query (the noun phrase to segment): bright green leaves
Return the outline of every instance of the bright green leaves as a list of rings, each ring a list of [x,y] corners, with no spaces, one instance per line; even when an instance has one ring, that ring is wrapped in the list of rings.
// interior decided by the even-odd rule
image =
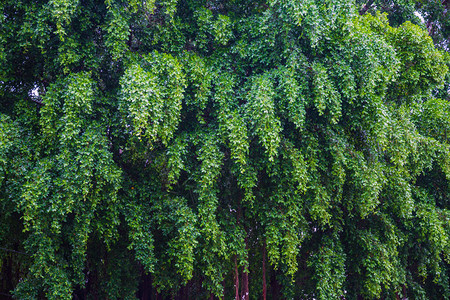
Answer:
[[[314,272],[313,277],[316,283],[317,296],[321,299],[336,299],[344,294],[344,284],[346,276],[345,271],[345,265],[346,255],[341,244],[339,236],[335,232],[332,236],[326,235],[322,237],[322,240],[320,244],[320,248],[312,255],[308,261],[308,266],[313,268]]]
[[[295,275],[298,270],[298,257],[301,245],[307,234],[307,227],[302,208],[303,202],[301,198],[295,192],[282,194],[276,193],[268,200],[272,207],[266,212],[264,219],[266,223],[264,235],[267,246],[268,256],[270,264],[276,269],[280,267],[284,274],[288,275],[291,281],[294,280]]]
[[[185,59],[184,66],[187,79],[187,86],[185,98],[186,105],[195,109],[202,111],[206,108],[206,106],[210,92],[212,75],[211,76],[211,71],[208,67],[204,59],[197,55],[189,53],[186,53],[184,59]],[[202,119],[199,112],[198,118],[202,121]]]
[[[313,101],[315,106],[319,113],[319,115],[323,115],[326,109],[328,109],[331,123],[337,123],[341,114],[341,99],[340,95],[337,91],[333,84],[330,80],[325,69],[321,64],[317,63],[311,67],[314,73],[313,78]]]
[[[178,181],[181,170],[185,169],[185,165],[184,160],[187,153],[186,144],[181,138],[177,138],[168,146],[166,154],[167,156],[167,167],[168,171],[167,178],[169,184],[174,184]]]
[[[126,214],[126,220],[130,229],[129,233],[130,243],[127,249],[134,250],[134,255],[144,267],[146,271],[153,275],[154,279],[159,291],[174,289],[186,284],[193,276],[195,254],[195,250],[197,246],[198,231],[197,226],[197,217],[194,213],[187,205],[186,199],[179,197],[170,197],[167,195],[160,195],[149,200],[152,205],[148,205],[149,199],[140,199],[141,204],[137,204],[129,205]],[[133,191],[130,195],[134,198],[141,196]],[[155,238],[159,240],[155,245]]]
[[[57,29],[56,32],[59,36],[59,37],[62,42],[65,38],[66,33],[64,27],[65,26],[69,25],[75,12],[78,5],[79,0],[51,0],[50,3],[54,17],[56,20]]]
[[[151,14],[153,13],[156,7],[156,0],[151,0],[143,2],[138,0],[130,0],[128,2],[132,12],[136,12],[140,10],[138,9],[144,9],[145,12]],[[105,2],[109,5],[108,6],[112,4],[113,2],[112,0],[108,0]]]
[[[286,38],[287,28],[283,26],[273,10],[266,9],[262,7],[258,9],[262,12],[242,19],[236,22],[237,30],[241,35],[237,35],[238,39],[232,47],[232,53],[239,54],[241,63],[237,66],[242,70],[249,70],[255,67],[254,71],[258,73],[268,71],[275,66],[281,67],[284,63],[283,59],[286,54],[281,46],[279,48],[280,39]],[[280,27],[286,31],[279,35],[280,31]]]
[[[212,134],[205,137],[206,139],[202,147],[199,151],[198,156],[199,159],[202,163],[200,168],[201,190],[202,193],[209,193],[214,186],[217,180],[221,170],[223,157],[223,153],[219,149],[215,136]]]
[[[287,141],[283,141],[283,156],[288,160],[289,160],[292,165],[291,174],[288,174],[292,177],[290,179],[298,184],[298,192],[301,193],[306,191],[308,182],[307,169],[306,163],[303,155],[300,151],[293,146],[293,144]]]
[[[375,16],[369,14],[354,18],[350,26],[350,37],[347,43],[348,50],[355,52],[357,56],[352,53],[353,58],[350,63],[362,68],[356,71],[360,72],[364,85],[360,86],[362,92],[361,96],[373,94],[379,94],[383,95],[388,84],[397,79],[400,64],[398,56],[396,55],[395,48],[389,40],[389,33],[394,29],[389,26],[386,16],[378,14]]]
[[[353,218],[347,222],[344,232],[341,235],[341,241],[346,253],[346,276],[355,273],[359,275],[353,279],[348,280],[346,285],[347,293],[351,296],[357,289],[359,294],[371,299],[379,297],[382,295],[386,296],[395,294],[399,287],[406,279],[406,271],[401,264],[403,255],[400,251],[405,242],[403,232],[395,226],[399,223],[393,218],[380,212],[376,213],[378,214],[364,220],[357,218]]]
[[[156,261],[153,253],[154,245],[153,237],[150,231],[151,229],[151,224],[148,217],[144,214],[146,210],[143,207],[135,205],[130,205],[127,210],[126,219],[128,225],[130,229],[129,234],[130,242],[128,249],[133,249],[135,252],[135,258],[142,263],[146,271],[153,272]]]
[[[420,137],[413,123],[412,123],[408,114],[411,111],[409,107],[400,107],[392,117],[390,126],[391,130],[388,135],[390,142],[388,148],[392,163],[398,166],[404,166],[408,161],[408,157],[414,157],[417,153],[417,147]]]
[[[199,178],[198,199],[199,203],[198,212],[201,240],[201,264],[203,267],[203,273],[207,279],[204,283],[207,288],[216,295],[219,296],[223,293],[221,285],[223,278],[222,270],[220,266],[221,261],[227,256],[224,237],[216,218],[216,213],[218,204],[217,185],[217,181],[220,174],[223,162],[223,154],[220,150],[216,138],[213,134],[209,134],[204,137],[205,140],[198,153],[198,158],[201,162]]]
[[[144,135],[148,135],[151,139],[156,140],[157,136],[159,125],[163,116],[163,109],[164,105],[163,100],[159,94],[159,89],[157,83],[156,76],[153,74],[144,70],[140,65],[133,65],[127,69],[122,79],[122,98],[121,109],[128,119],[133,122],[133,134],[139,136]]]
[[[85,284],[84,272],[88,239],[94,228],[101,228],[102,238],[108,244],[116,237],[114,227],[118,225],[118,218],[115,198],[120,182],[120,172],[113,163],[104,138],[96,128],[89,127],[83,130],[83,134],[73,136],[68,140],[62,136],[56,148],[57,154],[39,162],[26,178],[27,182],[24,186],[20,204],[20,208],[24,215],[25,229],[30,231],[30,238],[27,242],[30,251],[37,253],[35,257],[35,268],[42,269],[45,274],[47,268],[52,269],[54,265],[62,265],[53,271],[68,278],[61,282],[57,281],[45,281],[39,286],[48,291],[46,296],[53,298],[51,290],[59,291],[60,285],[69,284],[66,290],[57,292],[70,296],[71,284]],[[31,278],[38,278],[42,275],[31,269]],[[70,250],[63,247],[64,243],[70,244]],[[51,240],[51,244],[46,244],[47,240]],[[113,213],[103,213],[108,210]]]
[[[411,191],[412,187],[408,180],[409,174],[408,174],[402,170],[397,170],[394,168],[386,171],[387,182],[386,191],[386,204],[390,206],[394,214],[401,218],[410,218],[414,207],[414,203]]]
[[[229,146],[231,150],[231,156],[239,165],[241,169],[241,173],[245,172],[245,166],[247,163],[249,151],[248,133],[246,125],[243,118],[237,111],[232,111],[225,119],[225,128],[228,132],[228,140]]]
[[[441,85],[448,70],[444,56],[439,50],[435,49],[431,39],[426,32],[419,27],[408,22],[403,24],[397,28],[390,27],[387,19],[387,15],[378,14],[374,16],[367,14],[354,20],[354,34],[359,35],[362,33],[374,42],[374,46],[378,48],[380,53],[384,53],[385,61],[380,60],[377,64],[383,67],[379,69],[388,82],[390,77],[395,80],[388,94],[395,98],[391,100],[411,99],[415,97],[428,96],[431,90]],[[389,75],[392,71],[396,71],[397,64],[399,68],[395,76]],[[389,50],[386,46],[394,48],[394,52]],[[371,89],[376,88],[371,84]],[[394,61],[392,58],[395,52]],[[371,63],[372,59],[366,62]]]
[[[218,114],[219,120],[222,124],[226,122],[227,115],[236,108],[237,104],[236,94],[237,86],[236,79],[230,74],[224,73],[226,74],[217,74],[214,82],[215,86],[214,100],[219,106],[219,110]]]
[[[448,142],[450,138],[450,103],[446,100],[440,99],[436,99],[432,98],[427,101],[423,104],[423,112],[416,117],[421,118],[418,120],[419,124],[419,131],[431,136],[440,141],[444,141]]]
[[[286,223],[281,225],[285,225],[285,231],[282,239],[283,241],[281,251],[282,265],[283,273],[289,276],[292,281],[298,270],[298,255],[299,255],[302,236],[298,228],[299,223],[298,216],[294,215],[290,216],[288,215],[286,219]]]
[[[283,13],[289,12],[288,17],[292,18],[291,22],[301,27],[306,34],[312,48],[323,49],[327,42],[333,43],[338,36],[339,29],[343,27],[347,23],[349,18],[354,14],[354,8],[351,2],[342,0],[338,1],[316,1],[312,0],[302,1],[282,0],[284,1],[271,1],[273,3],[279,2]]]
[[[94,93],[93,92],[93,81],[89,78],[89,74],[85,73],[80,74],[76,74],[68,79],[67,89],[64,95],[64,99],[63,114],[64,114],[63,121],[65,124],[65,129],[62,135],[63,139],[69,140],[80,134],[83,129],[83,120],[92,114],[92,105]]]
[[[41,211],[55,211],[59,208],[56,203],[49,203],[50,205],[46,207],[45,199],[49,197],[51,184],[51,178],[48,172],[49,166],[49,162],[43,163],[41,162],[29,175],[29,177],[25,186],[20,205],[24,215],[23,217],[24,221],[24,230],[39,229],[40,224],[36,224],[39,220],[38,216]],[[58,233],[60,232],[60,228],[56,219],[56,222],[51,225],[54,230]]]
[[[228,144],[231,151],[231,158],[237,163],[237,178],[239,187],[244,190],[244,194],[243,201],[249,201],[250,203],[254,200],[253,189],[257,184],[256,180],[257,173],[250,164],[249,160],[249,136],[244,117],[237,111],[232,111],[225,119],[225,128],[227,131]]]
[[[255,172],[249,163],[249,149],[250,145],[249,136],[249,131],[247,127],[245,112],[236,108],[237,104],[236,93],[236,83],[234,78],[228,74],[219,74],[215,81],[215,89],[214,100],[217,104],[219,109],[218,117],[220,133],[224,138],[231,153],[231,157],[236,164],[237,168],[233,168],[236,177],[237,177],[239,186],[245,191],[244,199],[250,201],[253,199],[252,188],[256,185],[254,175]]]
[[[281,244],[282,238],[280,231],[277,225],[276,219],[274,217],[274,221],[269,224],[266,229],[265,234],[266,241],[268,253],[269,262],[276,268],[277,268],[280,260],[281,255],[280,252],[280,248],[279,250]]]
[[[214,33],[215,41],[222,45],[226,45],[231,38],[232,38],[231,23],[229,17],[224,15],[219,15],[217,19],[213,24]]]
[[[24,215],[24,229],[32,232],[27,241],[27,245],[33,254],[33,264],[30,269],[32,277],[23,282],[19,285],[18,294],[20,296],[21,290],[34,283],[32,278],[40,280],[45,279],[33,288],[43,288],[46,292],[46,296],[50,299],[70,299],[70,293],[72,289],[72,283],[68,276],[66,268],[67,264],[58,251],[60,247],[61,224],[63,212],[60,211],[63,205],[60,198],[53,192],[50,169],[52,164],[49,160],[44,163],[39,163],[29,175],[27,179],[19,206]]]
[[[318,222],[321,227],[325,228],[331,224],[331,218],[332,216],[330,210],[332,207],[332,202],[331,204],[332,197],[326,188],[320,184],[319,178],[315,178],[312,180],[310,180],[310,185],[309,187],[312,191],[312,195],[310,201],[310,206],[308,207],[309,213],[311,217],[314,221]]]
[[[306,163],[302,154],[291,142],[283,139],[280,149],[280,154],[277,159],[275,164],[271,170],[270,180],[266,187],[264,193],[271,196],[267,199],[256,198],[260,204],[258,210],[263,209],[264,235],[267,246],[268,256],[269,261],[275,269],[280,268],[292,283],[299,268],[298,258],[300,254],[301,247],[303,240],[308,236],[308,228],[304,206],[306,197],[305,193],[308,185],[310,185],[308,176]]]
[[[427,96],[432,89],[438,87],[443,84],[445,76],[448,70],[444,56],[439,50],[435,49],[432,40],[425,31],[409,22],[406,22],[392,32],[390,38],[396,50],[397,55],[401,62],[400,76],[398,80],[398,95],[401,97],[411,97],[415,95],[421,96],[423,95]]]
[[[49,298],[69,298],[74,285],[82,285],[86,282],[84,273],[88,240],[94,229],[99,229],[105,243],[109,245],[117,236],[115,229],[119,222],[116,206],[116,196],[121,180],[121,173],[114,163],[100,123],[95,121],[95,108],[97,91],[89,73],[78,73],[70,75],[51,86],[44,98],[45,105],[41,110],[42,142],[49,144],[42,147],[46,157],[39,160],[28,174],[23,188],[19,206],[24,216],[25,229],[31,232],[27,244],[31,252],[36,252],[29,280],[23,283],[23,288],[33,283],[34,278],[39,278],[49,272],[47,280],[39,284],[37,288],[45,290]],[[69,250],[61,245],[70,245]]]
[[[174,220],[179,224],[178,229],[178,237],[169,243],[169,253],[173,258],[177,271],[183,279],[183,284],[185,284],[193,277],[194,263],[194,249],[196,248],[198,235],[198,231],[195,226],[197,221],[195,215],[192,211],[186,204],[182,205],[175,201],[172,201],[173,205],[178,207],[174,211]]]
[[[42,109],[42,117],[40,121],[45,136],[50,139],[54,139],[61,132],[61,142],[68,143],[74,142],[77,138],[84,130],[86,126],[86,117],[89,118],[93,112],[92,104],[93,106],[94,88],[93,83],[89,73],[72,74],[65,79],[51,86],[45,96],[44,100],[46,104]]]
[[[363,289],[362,293],[369,298],[379,297],[383,288],[394,287],[404,280],[405,272],[400,266],[400,262],[398,258],[398,248],[401,242],[401,236],[393,224],[392,220],[383,215],[380,215],[373,221],[381,223],[376,224],[379,231],[375,230],[367,230],[358,232],[358,243],[361,248],[361,265],[364,271]]]
[[[79,49],[81,45],[78,43],[77,39],[73,36],[68,36],[62,43],[59,49],[59,59],[58,59],[60,63],[63,68],[65,74],[68,74],[70,70],[70,67],[76,66],[77,64],[81,62],[84,53],[82,53]]]
[[[307,89],[307,83],[305,79],[300,82],[297,78],[298,74],[294,68],[290,67],[288,68],[283,68],[279,73],[279,84],[277,93],[279,97],[280,105],[279,103],[280,111],[285,113],[290,121],[295,125],[297,129],[302,129],[305,121],[305,115],[306,113],[305,108],[306,102],[306,98],[304,94]],[[303,74],[299,75],[302,77]]]
[[[108,12],[109,21],[105,28],[107,33],[105,42],[105,46],[109,49],[113,59],[116,60],[121,59],[129,48],[127,44],[130,33],[129,30],[129,21],[124,13],[120,11],[120,9],[112,7]]]
[[[167,245],[162,249],[161,258],[157,263],[158,269],[154,269],[155,279],[158,286],[162,289],[172,289],[180,285],[184,285],[193,277],[194,263],[194,256],[197,245],[197,240],[199,233],[196,227],[197,217],[187,205],[186,200],[182,198],[164,198],[154,204],[156,204],[153,208],[153,213],[154,223],[160,229],[167,240]],[[175,272],[180,276],[180,281],[175,275],[171,272]]]
[[[201,49],[206,47],[209,39],[208,35],[211,29],[213,22],[213,15],[211,11],[205,8],[202,8],[195,11],[199,30],[197,34],[197,46]]]
[[[170,20],[172,20],[176,12],[177,8],[178,0],[164,0],[162,1],[161,2],[162,6],[164,9],[165,14],[169,17]]]
[[[437,279],[441,271],[437,262],[439,261],[439,255],[444,254],[444,259],[448,262],[450,259],[450,253],[449,249],[450,245],[450,238],[448,234],[449,221],[448,216],[448,210],[441,210],[429,204],[418,204],[416,214],[417,222],[417,228],[418,236],[416,237],[419,243],[428,244],[429,250],[436,260],[428,263],[435,269],[433,270]]]
[[[160,140],[166,145],[173,135],[178,126],[181,107],[181,103],[185,86],[185,77],[178,61],[170,55],[156,52],[146,57],[141,63],[134,63],[129,66],[121,80],[121,100],[119,108],[125,117],[126,126],[131,126],[131,130],[132,134],[139,137],[143,136],[153,143]]]
[[[261,144],[262,144],[266,151],[269,161],[273,161],[277,155],[280,139],[281,124],[276,114],[273,98],[274,96],[273,84],[268,76],[257,76],[252,79],[250,89],[248,93],[247,108],[246,117],[252,125],[254,133],[258,136]]]
[[[8,156],[12,154],[14,149],[15,143],[19,137],[17,129],[14,125],[13,121],[7,116],[1,113],[0,114],[0,185],[2,184],[8,171],[10,161]]]
[[[374,211],[379,203],[380,199],[380,193],[384,185],[386,179],[383,173],[383,166],[377,162],[366,162],[360,153],[351,151],[349,159],[347,161],[351,176],[348,180],[353,183],[354,190],[348,200],[349,211],[354,207],[355,207],[360,217],[364,218]]]
[[[206,48],[208,43],[213,40],[217,45],[224,46],[233,38],[232,25],[233,25],[228,16],[222,14],[214,15],[211,9],[201,8],[196,11],[195,15],[196,14],[199,30],[196,43],[197,43],[199,48]]]

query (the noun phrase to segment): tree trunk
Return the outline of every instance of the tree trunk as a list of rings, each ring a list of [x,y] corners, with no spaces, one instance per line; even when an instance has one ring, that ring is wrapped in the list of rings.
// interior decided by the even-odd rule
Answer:
[[[183,298],[184,300],[188,300],[189,298],[189,290],[190,282],[188,282],[183,288]]]
[[[142,266],[142,274],[141,293],[141,299],[144,300],[151,299],[152,285],[152,279],[150,275],[151,274],[146,274]]]
[[[266,255],[266,245],[264,242],[263,247],[262,256],[263,254],[262,261],[262,279],[263,283],[262,296],[263,300],[266,300],[267,289],[266,284],[266,269],[265,265]]]
[[[242,292],[241,299],[244,300],[249,300],[249,294],[248,277],[248,272],[244,270],[242,278]]]
[[[6,255],[6,256],[3,260],[2,265],[7,267],[3,271],[6,276],[5,277],[5,281],[2,287],[2,289],[3,287],[5,292],[6,290],[9,296],[10,291],[14,289],[13,281],[13,277],[12,256],[10,255]]]
[[[235,300],[239,300],[239,274],[237,262],[237,256],[235,256]]]
[[[276,273],[273,269],[273,272],[271,272],[271,282],[270,286],[272,295],[272,299],[280,299],[281,297],[281,287],[277,279],[276,278]]]
[[[222,300],[225,300],[225,294],[226,288],[225,290],[226,285],[225,278],[222,282],[223,291]]]

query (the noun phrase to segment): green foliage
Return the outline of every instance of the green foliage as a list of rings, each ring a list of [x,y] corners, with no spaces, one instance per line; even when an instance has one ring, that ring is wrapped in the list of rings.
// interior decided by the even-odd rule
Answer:
[[[253,131],[259,138],[261,144],[262,144],[266,151],[269,161],[273,161],[277,155],[280,140],[279,133],[281,130],[280,122],[276,116],[273,101],[274,93],[272,84],[269,77],[259,76],[253,80],[251,88],[248,94],[248,99],[247,106],[245,109],[249,123],[253,125]]]
[[[271,295],[267,298],[338,299],[374,298],[449,299],[450,243],[449,181],[450,177],[448,70],[448,20],[442,19],[443,7],[421,1],[369,1],[365,9],[362,2],[317,0],[297,1],[137,1],[4,0],[0,6],[0,227],[5,228],[0,234],[0,287],[11,289],[19,299],[63,299],[80,298],[131,299],[155,293],[174,298],[184,294],[193,298],[234,297],[236,279],[240,280],[240,292],[257,300],[264,273]],[[420,23],[414,12],[419,11],[433,27]],[[5,272],[14,272],[12,279],[6,279]]]
[[[119,110],[123,111],[124,116],[126,121],[130,120],[132,123],[131,129],[137,137],[143,136],[149,139],[149,142],[153,142],[159,139],[166,145],[171,138],[178,125],[185,83],[185,79],[180,64],[171,55],[154,52],[142,60],[142,66],[138,63],[133,63],[125,72],[124,76],[121,81],[121,101],[119,105]]]
[[[309,263],[308,261],[309,266],[314,268],[314,278],[317,282],[317,287],[318,297],[321,299],[329,299],[338,298],[344,294],[343,287],[345,279],[345,254],[340,244],[338,235],[335,237],[323,236],[320,248],[315,254],[311,256]]]

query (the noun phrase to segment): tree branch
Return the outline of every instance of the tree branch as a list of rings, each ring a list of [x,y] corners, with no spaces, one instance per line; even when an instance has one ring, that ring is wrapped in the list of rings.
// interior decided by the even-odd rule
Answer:
[[[375,0],[369,0],[362,8],[359,12],[360,15],[364,15],[369,9],[372,5],[374,1]]]
[[[0,247],[0,250],[3,250],[9,252],[16,253],[20,254],[27,255],[29,256],[30,254],[24,252],[18,251],[15,250],[2,247]]]
[[[46,104],[42,102],[42,98],[38,97],[30,97],[31,101],[35,102],[36,103],[41,106],[43,106]]]

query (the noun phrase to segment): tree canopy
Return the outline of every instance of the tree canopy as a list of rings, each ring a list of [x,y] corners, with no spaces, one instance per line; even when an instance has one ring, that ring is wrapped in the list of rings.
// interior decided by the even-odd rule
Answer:
[[[13,293],[17,299],[152,299],[169,298],[318,299],[450,299],[450,145],[449,1],[423,1],[271,0],[267,1],[121,0],[2,0],[0,6],[0,284],[2,295]]]

